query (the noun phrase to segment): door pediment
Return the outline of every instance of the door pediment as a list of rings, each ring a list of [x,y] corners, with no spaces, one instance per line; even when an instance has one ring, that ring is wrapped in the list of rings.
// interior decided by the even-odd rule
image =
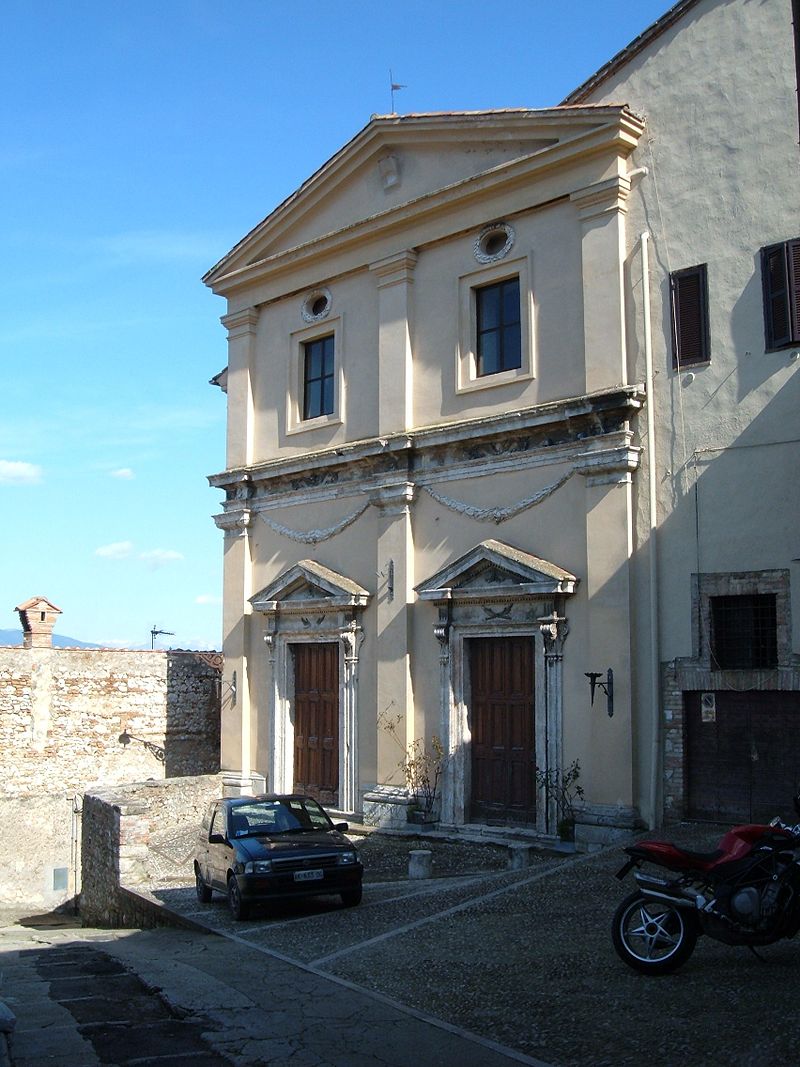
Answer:
[[[312,560],[300,560],[249,600],[254,611],[270,614],[280,612],[321,612],[338,611],[344,608],[364,608],[368,602],[370,594],[356,582]]]
[[[491,539],[481,543],[454,562],[439,571],[416,589],[420,599],[434,602],[503,600],[573,594],[578,581],[576,576],[557,565],[499,541]]]

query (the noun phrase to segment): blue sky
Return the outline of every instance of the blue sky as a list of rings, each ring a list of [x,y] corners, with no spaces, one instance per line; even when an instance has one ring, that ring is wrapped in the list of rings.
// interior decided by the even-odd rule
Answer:
[[[0,48],[0,186],[3,216],[0,228],[0,349],[4,397],[0,444],[0,630],[18,625],[14,606],[34,595],[45,595],[64,611],[56,632],[120,647],[149,646],[151,627],[175,632],[156,647],[220,647],[222,534],[211,521],[221,499],[205,477],[224,468],[224,396],[207,382],[227,361],[222,302],[203,287],[200,276],[375,114],[390,111],[389,70],[407,87],[395,96],[398,112],[553,105],[665,11],[669,1],[426,0],[275,3],[270,0],[115,0],[5,0]]]

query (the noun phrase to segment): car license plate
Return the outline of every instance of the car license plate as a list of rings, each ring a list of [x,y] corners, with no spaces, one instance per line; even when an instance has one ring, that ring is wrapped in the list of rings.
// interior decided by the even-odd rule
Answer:
[[[319,869],[312,870],[294,871],[294,881],[307,881],[322,880],[324,876],[323,870]]]

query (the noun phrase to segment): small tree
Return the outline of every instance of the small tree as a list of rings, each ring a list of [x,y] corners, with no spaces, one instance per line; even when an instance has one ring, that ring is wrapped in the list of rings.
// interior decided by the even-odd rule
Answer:
[[[419,809],[429,814],[433,811],[438,795],[439,784],[444,764],[445,754],[440,738],[434,734],[431,739],[430,751],[426,749],[423,739],[417,739],[408,745],[402,767],[410,797],[409,807]]]
[[[557,810],[557,830],[561,840],[570,841],[574,839],[575,812],[575,801],[584,799],[584,789],[579,783],[581,772],[579,760],[575,759],[567,768],[553,768],[543,769],[535,767],[536,785],[545,791],[546,801],[549,805],[551,798],[555,801]]]

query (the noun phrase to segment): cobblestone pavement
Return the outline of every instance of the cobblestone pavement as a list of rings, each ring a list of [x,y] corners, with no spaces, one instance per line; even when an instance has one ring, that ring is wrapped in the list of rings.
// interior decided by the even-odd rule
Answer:
[[[162,889],[157,894],[179,911],[258,948],[396,1000],[531,1057],[564,1067],[716,1065],[759,1067],[796,1063],[796,1005],[800,944],[786,941],[760,950],[765,963],[746,951],[701,938],[692,958],[678,974],[657,978],[640,977],[619,961],[610,942],[610,920],[617,904],[633,887],[612,877],[624,858],[618,848],[590,856],[560,857],[543,852],[528,870],[509,872],[483,853],[479,864],[462,864],[454,875],[423,882],[367,880],[362,906],[344,910],[333,902],[270,911],[246,923],[233,923],[221,898],[202,908],[187,888]],[[724,828],[685,825],[667,834],[687,847],[712,848]],[[373,847],[395,851],[394,860],[385,860],[387,871],[400,871],[407,860],[409,842],[380,840]]]
[[[220,938],[187,931],[74,931],[74,938],[90,939],[121,961],[164,999],[174,1017],[198,1021],[209,1050],[242,1067],[416,1067],[422,1062],[444,1067],[487,1067],[515,1062],[562,1067],[669,1067],[691,1063],[692,1067],[772,1067],[796,1063],[796,1000],[800,943],[784,942],[760,950],[764,963],[748,952],[702,938],[689,962],[675,976],[641,978],[618,960],[610,942],[610,920],[617,903],[630,889],[612,877],[624,858],[618,848],[590,856],[538,853],[527,870],[505,869],[505,851],[494,846],[453,844],[426,836],[439,877],[413,883],[403,876],[409,849],[423,842],[374,835],[361,846],[369,873],[361,906],[343,909],[333,898],[269,908],[246,922],[234,923],[221,897],[202,907],[188,884],[165,883],[153,891],[169,907],[219,933]],[[689,848],[713,848],[720,828],[679,827],[668,835]],[[10,947],[31,946],[16,928],[0,931],[0,995],[5,996]],[[23,1067],[76,1067],[83,1060],[32,1058]],[[37,945],[71,936],[37,931]],[[30,1026],[37,1017],[25,998],[33,983],[22,992]]]

